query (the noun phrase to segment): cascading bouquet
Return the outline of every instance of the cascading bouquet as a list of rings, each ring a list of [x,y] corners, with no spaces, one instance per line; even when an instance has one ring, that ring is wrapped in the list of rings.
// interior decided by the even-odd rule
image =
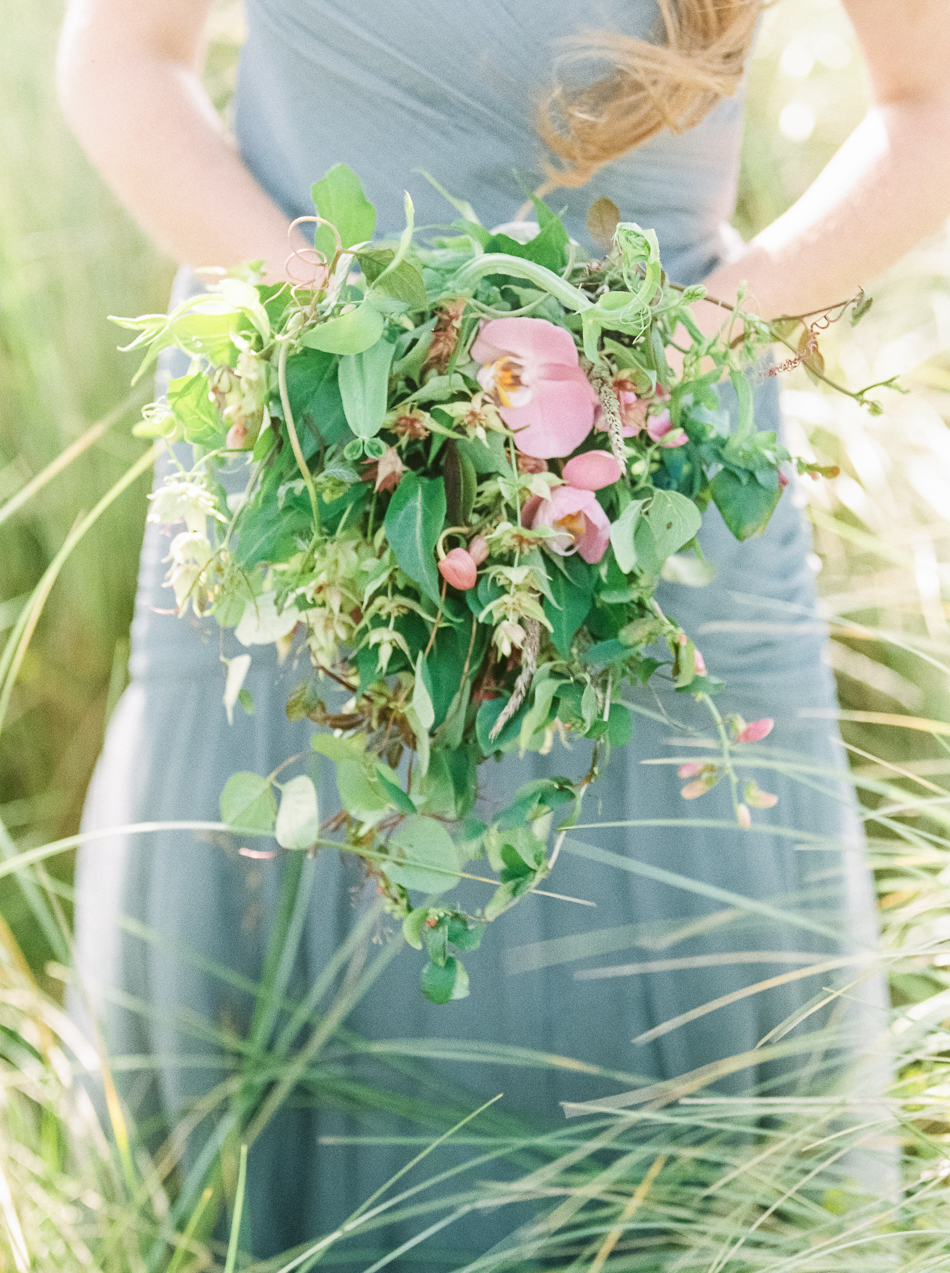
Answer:
[[[485,229],[465,202],[449,233],[424,248],[414,241],[412,205],[399,243],[372,243],[376,215],[353,172],[340,164],[314,186],[317,267],[308,286],[262,286],[252,266],[166,314],[119,321],[140,333],[131,347],[177,348],[192,356],[191,373],[169,383],[166,403],[147,408],[138,432],[193,443],[194,463],[176,469],[152,498],[150,520],[186,526],[171,539],[169,580],[179,611],[212,616],[245,649],[272,642],[308,670],[287,701],[288,717],[316,722],[313,749],[334,764],[341,811],[323,820],[311,777],[235,773],[221,794],[222,819],[241,833],[269,834],[286,851],[334,845],[361,856],[412,946],[428,951],[422,990],[437,1003],[467,994],[468,977],[457,954],[477,947],[485,926],[545,879],[586,789],[632,732],[631,712],[619,700],[624,685],[661,675],[710,704],[725,745],[723,764],[684,766],[685,796],[698,796],[728,775],[740,825],[748,825],[749,806],[775,801],[749,782],[740,798],[728,744],[762,737],[770,722],[722,721],[708,696],[718,688],[690,637],[658,607],[653,592],[669,558],[702,563],[695,536],[710,501],[739,540],[762,532],[781,496],[788,453],[772,432],[756,432],[748,368],[776,332],[752,314],[726,310],[721,334],[704,338],[689,310],[705,289],[671,286],[662,271],[655,234],[620,220],[609,200],[595,204],[588,225],[607,251],[602,260],[584,260],[556,215],[537,199],[538,230],[528,241]],[[557,738],[593,741],[583,774],[530,781],[487,823],[475,817],[480,763],[508,752],[548,752]],[[252,655],[225,657],[225,708],[254,710],[244,683]],[[470,912],[438,899],[465,877],[494,883],[494,892]],[[739,415],[734,427],[714,388],[727,375],[735,388]],[[801,358],[815,360],[811,328],[802,321]],[[683,371],[675,376],[666,357],[676,347]]]

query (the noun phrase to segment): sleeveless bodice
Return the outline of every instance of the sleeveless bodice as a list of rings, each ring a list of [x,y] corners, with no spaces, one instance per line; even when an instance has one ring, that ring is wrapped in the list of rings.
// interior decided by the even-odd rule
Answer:
[[[378,232],[395,232],[403,225],[402,192],[407,189],[415,202],[417,225],[444,224],[458,215],[415,169],[425,169],[453,195],[469,200],[486,226],[511,220],[526,196],[542,179],[545,150],[534,129],[534,115],[548,85],[561,38],[588,27],[644,36],[656,18],[655,0],[605,0],[580,7],[574,0],[485,0],[474,6],[461,0],[441,0],[435,5],[403,0],[371,5],[354,0],[247,0],[248,37],[242,53],[235,120],[242,157],[253,174],[287,212],[295,216],[311,212],[310,187],[333,163],[346,162],[358,172],[379,214]],[[573,236],[584,243],[586,210],[597,196],[610,196],[625,218],[657,230],[667,269],[682,282],[698,279],[728,252],[733,240],[726,224],[733,209],[741,132],[741,102],[725,98],[697,128],[677,137],[665,132],[601,172],[584,189],[559,189],[550,196]],[[590,66],[591,78],[605,69]]]

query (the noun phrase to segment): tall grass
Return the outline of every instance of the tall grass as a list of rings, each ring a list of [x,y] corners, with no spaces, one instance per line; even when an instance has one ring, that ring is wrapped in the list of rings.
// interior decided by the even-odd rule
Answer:
[[[131,1272],[243,1268],[268,1273],[315,1267],[427,1268],[433,1248],[450,1249],[455,1220],[498,1210],[511,1215],[509,1240],[456,1261],[465,1270],[694,1270],[704,1273],[939,1269],[947,1267],[950,1015],[950,633],[946,598],[950,582],[950,387],[948,243],[937,239],[872,287],[876,305],[857,330],[832,329],[823,348],[833,373],[862,384],[901,371],[910,395],[886,394],[884,416],[873,417],[794,374],[784,396],[792,449],[841,466],[841,478],[801,488],[815,526],[815,557],[841,697],[842,719],[881,893],[882,951],[896,1004],[887,1042],[895,1077],[889,1092],[840,1090],[807,1066],[839,1037],[832,1029],[779,1031],[762,1046],[810,1073],[808,1091],[724,1097],[711,1085],[742,1057],[665,1085],[637,1086],[598,1109],[577,1109],[547,1137],[490,1107],[475,1115],[435,1085],[407,1104],[387,1088],[342,1091],[339,1077],[363,1047],[344,1027],[369,931],[356,932],[319,1011],[295,1003],[286,986],[246,987],[273,1006],[270,1047],[252,1057],[216,1022],[204,1026],[234,1062],[217,1095],[206,1171],[184,1170],[180,1127],[160,1144],[130,1123],[110,1084],[109,1059],[79,1036],[59,1006],[70,953],[68,859],[83,794],[108,713],[124,683],[127,630],[144,506],[144,478],[112,505],[57,577],[22,667],[0,742],[0,855],[34,854],[0,873],[0,1270]],[[0,505],[126,397],[129,371],[104,316],[161,307],[170,274],[82,161],[58,117],[50,76],[58,4],[14,0],[0,56],[0,127],[8,176],[0,197]],[[263,1264],[241,1254],[241,1225],[232,1223],[241,1177],[241,1146],[275,1109],[272,1084],[297,1068],[297,1099],[330,1092],[367,1110],[365,1135],[402,1153],[408,1170],[342,1230]],[[770,10],[750,78],[750,114],[738,222],[747,233],[775,216],[801,189],[860,112],[862,83],[846,24],[829,0],[795,0]],[[0,526],[0,627],[10,629],[76,522],[142,453],[120,421]],[[216,101],[225,103],[233,73],[234,5],[220,7],[209,72]],[[397,1214],[405,1232],[429,1236],[400,1254],[388,1249],[384,1226]],[[393,1072],[415,1066],[412,1040],[388,1053]],[[427,1149],[441,1133],[457,1148],[449,1164]],[[294,1014],[309,1040],[302,1052],[285,1022]],[[370,969],[395,952],[370,947]],[[410,1119],[397,1131],[377,1109]],[[898,1190],[893,1146],[904,1151]],[[496,1048],[500,1068],[516,1059]],[[40,849],[63,836],[62,852]]]

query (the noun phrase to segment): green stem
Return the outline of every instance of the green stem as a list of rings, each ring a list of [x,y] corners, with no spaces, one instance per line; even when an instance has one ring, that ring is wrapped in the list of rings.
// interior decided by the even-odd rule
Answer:
[[[280,398],[284,414],[284,421],[295,457],[309,495],[315,527],[320,529],[321,521],[316,491],[312,476],[304,458],[295,426],[287,389],[286,372],[286,364],[289,351],[289,342],[285,340],[282,344],[278,358],[278,381]]]
[[[472,290],[484,276],[500,273],[513,276],[522,277],[553,296],[572,312],[582,313],[594,307],[594,303],[578,289],[542,265],[530,261],[500,253],[487,253],[467,263],[459,270],[454,279],[454,285],[462,292]]]
[[[719,737],[724,770],[729,779],[733,805],[737,820],[742,826],[739,813],[740,803],[738,789],[738,780],[731,759],[731,747],[725,723],[711,698],[708,694],[703,693],[696,696],[699,701],[703,702],[712,716],[715,723]]]

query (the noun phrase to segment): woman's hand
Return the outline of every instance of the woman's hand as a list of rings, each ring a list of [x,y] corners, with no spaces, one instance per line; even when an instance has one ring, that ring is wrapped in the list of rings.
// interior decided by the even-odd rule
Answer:
[[[64,111],[82,145],[120,199],[162,248],[180,261],[199,267],[230,267],[245,261],[264,260],[269,279],[284,279],[287,259],[308,245],[300,233],[288,234],[289,220],[248,174],[202,87],[200,78],[210,0],[70,0],[60,43],[57,77]],[[292,274],[300,281],[301,263],[292,261]]]

